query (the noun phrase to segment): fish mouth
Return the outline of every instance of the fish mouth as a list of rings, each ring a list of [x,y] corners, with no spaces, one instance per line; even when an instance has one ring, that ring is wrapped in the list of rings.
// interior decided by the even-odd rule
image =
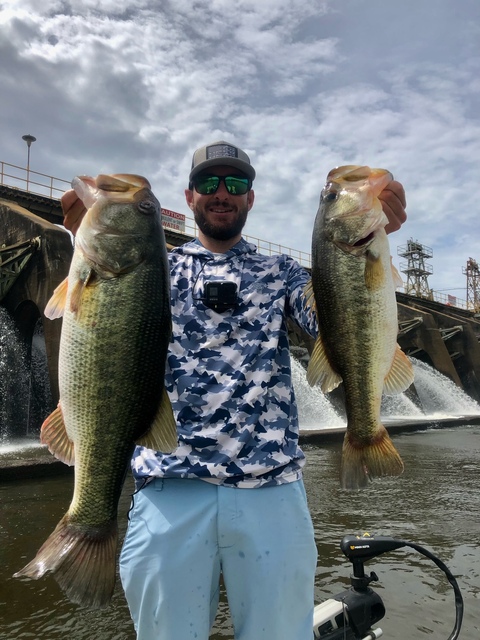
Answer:
[[[368,244],[373,240],[374,236],[374,232],[369,233],[366,237],[362,238],[357,241],[352,245],[350,246],[357,247],[362,247]]]
[[[359,239],[353,243],[348,243],[344,241],[338,241],[340,240],[333,241],[335,245],[345,253],[357,256],[362,255],[375,238],[375,232],[373,231],[364,237]]]

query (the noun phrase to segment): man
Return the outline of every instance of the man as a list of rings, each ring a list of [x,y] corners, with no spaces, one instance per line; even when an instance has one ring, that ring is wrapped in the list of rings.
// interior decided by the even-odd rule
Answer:
[[[167,363],[166,384],[177,420],[179,446],[170,456],[137,446],[131,463],[137,487],[120,561],[121,578],[139,640],[207,640],[218,604],[220,574],[225,584],[236,640],[310,640],[312,636],[314,580],[317,549],[302,480],[304,454],[298,446],[298,415],[292,386],[286,320],[290,318],[314,337],[318,328],[302,292],[310,275],[287,255],[263,256],[240,235],[254,201],[252,186],[256,174],[246,153],[229,142],[219,141],[195,151],[185,196],[199,229],[198,238],[170,252],[173,331]],[[406,217],[403,187],[393,180],[381,196],[391,231],[399,227]],[[68,191],[63,200],[67,227],[74,230],[82,217],[82,206]]]

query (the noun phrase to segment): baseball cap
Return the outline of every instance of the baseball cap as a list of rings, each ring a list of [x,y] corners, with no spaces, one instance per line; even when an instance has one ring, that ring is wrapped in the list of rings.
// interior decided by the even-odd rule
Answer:
[[[249,156],[242,150],[229,142],[223,141],[217,141],[196,150],[193,155],[191,171],[189,177],[189,182],[200,172],[212,166],[231,166],[246,174],[252,181],[255,177],[256,173],[250,162]]]

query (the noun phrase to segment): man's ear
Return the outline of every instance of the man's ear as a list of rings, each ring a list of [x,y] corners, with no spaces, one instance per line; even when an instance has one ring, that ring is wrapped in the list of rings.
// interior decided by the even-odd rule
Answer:
[[[189,189],[185,189],[185,196],[187,204],[192,211],[193,209],[193,190]]]
[[[254,193],[253,189],[252,189],[248,192],[247,193],[247,202],[248,212],[252,208],[254,201],[255,196]]]

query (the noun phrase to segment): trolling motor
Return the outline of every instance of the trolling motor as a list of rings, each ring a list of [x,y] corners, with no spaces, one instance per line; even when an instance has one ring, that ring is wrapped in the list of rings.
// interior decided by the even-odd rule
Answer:
[[[353,571],[350,577],[351,587],[314,608],[314,640],[374,640],[383,636],[383,631],[379,628],[374,629],[371,627],[385,616],[385,608],[381,597],[368,586],[373,581],[378,581],[378,577],[373,571],[369,576],[365,574],[364,563],[379,555],[405,546],[413,548],[433,561],[446,575],[454,590],[455,595],[456,617],[454,629],[447,640],[457,640],[460,631],[463,617],[463,599],[456,580],[444,563],[427,550],[413,543],[384,536],[373,536],[366,534],[361,536],[351,535],[344,536],[340,544],[341,550],[352,563]]]

